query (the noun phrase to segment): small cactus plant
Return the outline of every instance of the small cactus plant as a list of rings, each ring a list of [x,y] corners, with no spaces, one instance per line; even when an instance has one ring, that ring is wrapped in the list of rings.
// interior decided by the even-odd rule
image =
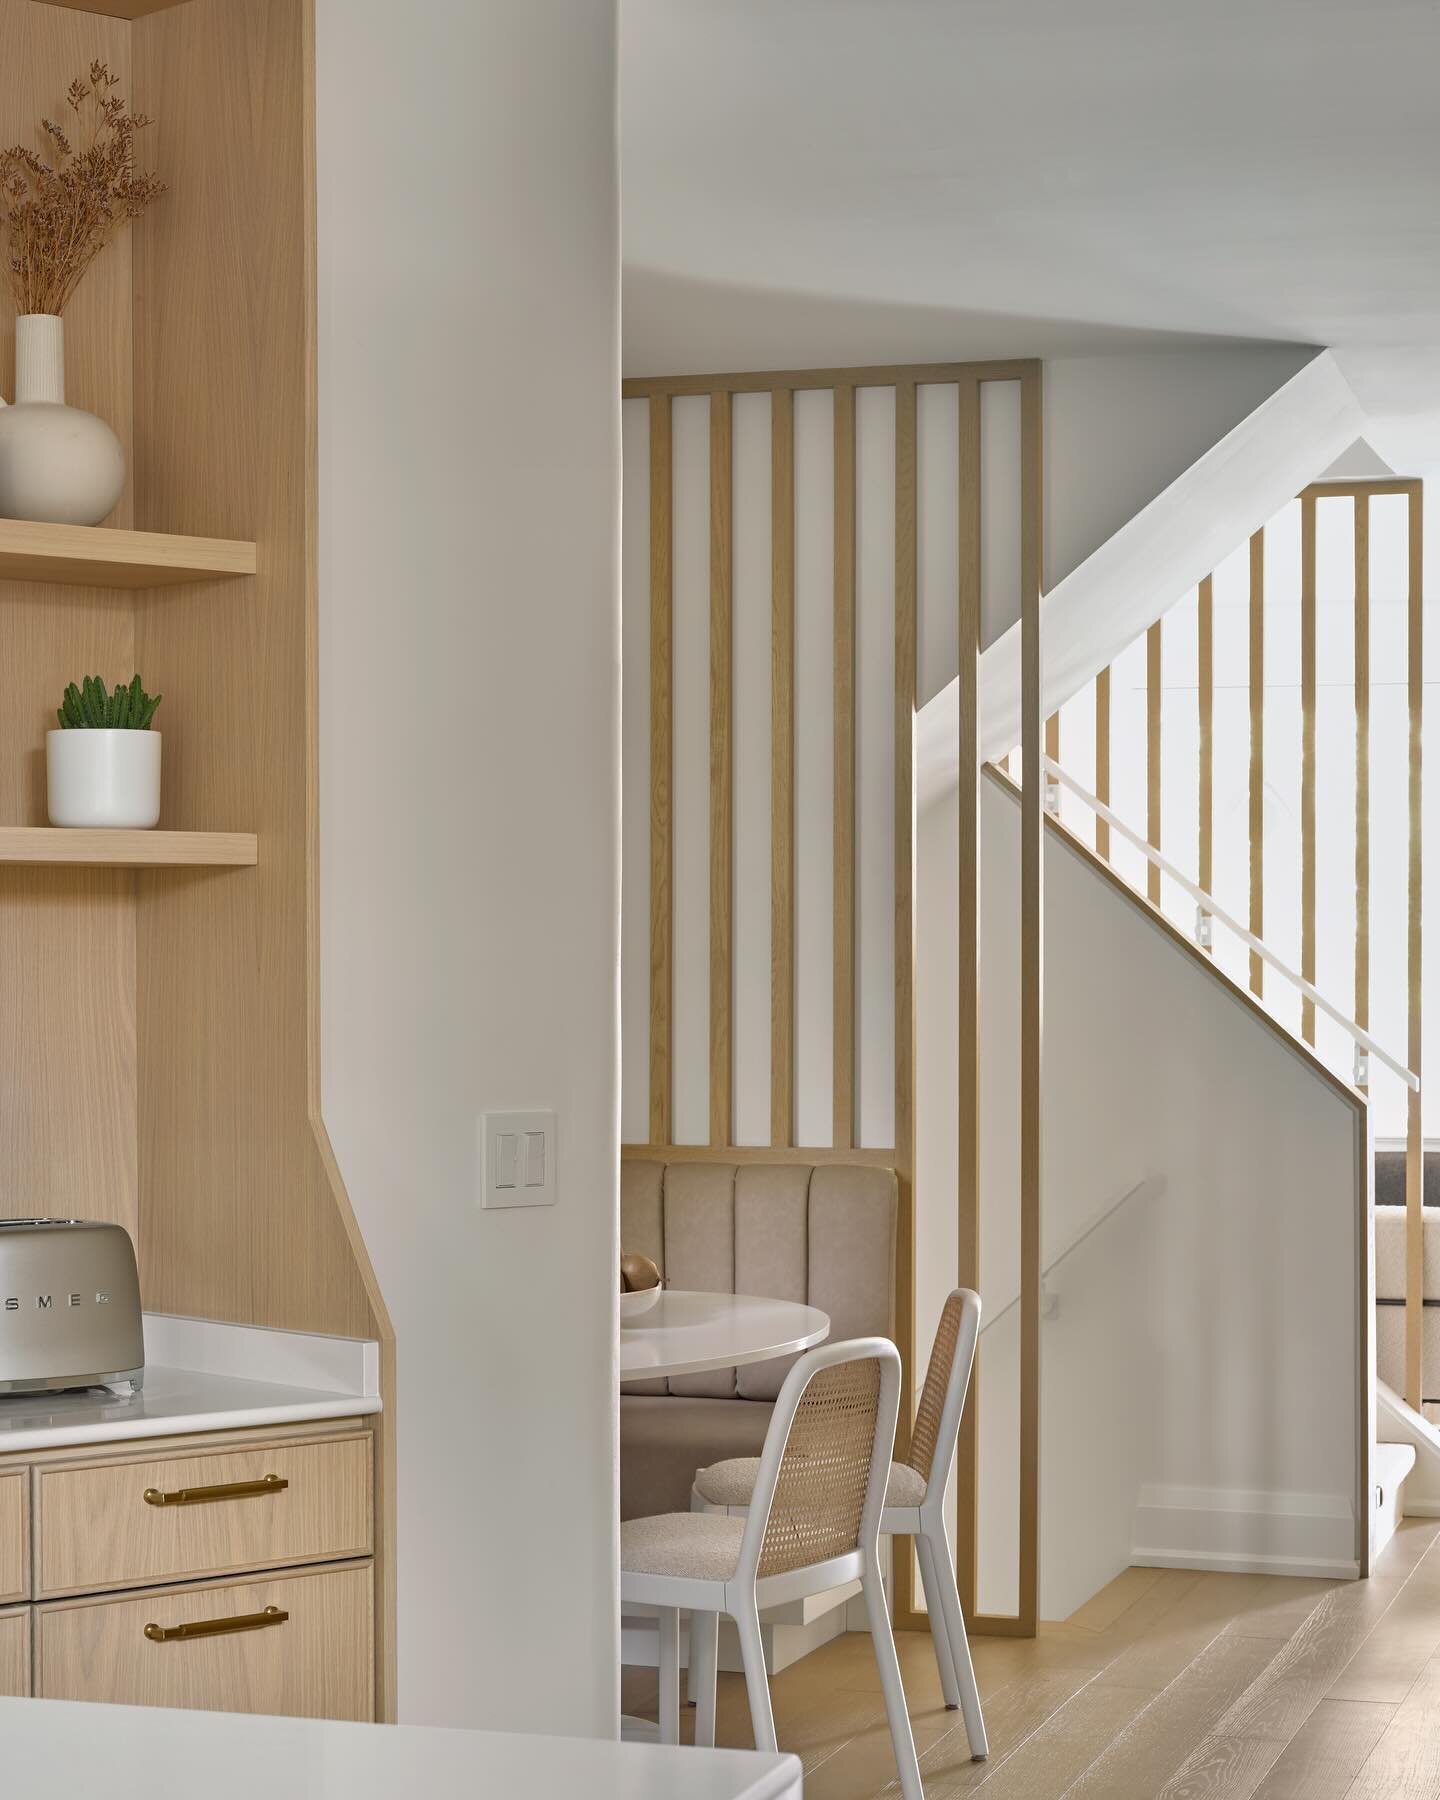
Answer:
[[[102,678],[86,676],[79,687],[72,682],[66,689],[56,715],[62,728],[147,730],[163,696],[150,697],[145,691],[137,672],[130,683],[118,683],[111,693]]]

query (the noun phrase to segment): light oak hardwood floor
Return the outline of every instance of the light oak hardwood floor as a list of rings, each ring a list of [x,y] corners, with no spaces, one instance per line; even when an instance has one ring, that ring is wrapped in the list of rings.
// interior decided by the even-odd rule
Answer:
[[[928,1800],[982,1792],[991,1800],[1281,1800],[1440,1800],[1440,1520],[1406,1520],[1368,1583],[1130,1568],[1061,1625],[1045,1625],[1036,1640],[976,1639],[973,1648],[992,1751],[988,1763],[972,1764],[959,1715],[944,1710],[928,1635],[902,1633],[897,1641]],[[805,1800],[865,1800],[894,1790],[894,1767],[868,1637],[850,1633],[778,1675],[771,1684],[779,1742],[805,1762]],[[749,1726],[741,1677],[721,1674],[716,1741],[748,1746]],[[623,1686],[625,1711],[655,1717],[655,1672],[627,1669]],[[682,1734],[690,1734],[694,1712],[682,1711]]]

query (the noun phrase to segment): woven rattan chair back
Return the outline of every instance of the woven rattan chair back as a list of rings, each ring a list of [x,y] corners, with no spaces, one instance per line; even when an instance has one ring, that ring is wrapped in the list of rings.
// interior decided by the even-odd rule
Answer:
[[[950,1293],[945,1302],[932,1348],[923,1387],[912,1430],[908,1464],[929,1480],[959,1335],[962,1312],[961,1296],[958,1291]]]
[[[974,1353],[975,1333],[979,1315],[979,1298],[966,1289],[955,1289],[946,1298],[933,1344],[926,1375],[912,1430],[907,1463],[929,1482],[934,1467],[936,1452],[948,1432],[957,1431]]]
[[[757,1574],[762,1578],[809,1566],[858,1549],[861,1523],[874,1452],[881,1385],[881,1364],[868,1356],[817,1370],[798,1402],[778,1474],[761,1550]]]

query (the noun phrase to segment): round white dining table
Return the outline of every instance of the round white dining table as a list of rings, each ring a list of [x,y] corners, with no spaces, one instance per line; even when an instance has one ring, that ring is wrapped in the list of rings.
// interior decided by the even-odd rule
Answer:
[[[620,1372],[622,1381],[680,1376],[757,1362],[807,1349],[827,1338],[831,1324],[827,1313],[805,1304],[745,1295],[666,1289],[652,1307],[620,1326]]]

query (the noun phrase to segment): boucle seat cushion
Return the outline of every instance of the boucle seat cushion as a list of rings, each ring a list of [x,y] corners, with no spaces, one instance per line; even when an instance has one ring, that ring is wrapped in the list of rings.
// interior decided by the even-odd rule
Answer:
[[[760,1465],[759,1457],[744,1457],[718,1462],[698,1471],[695,1478],[695,1488],[709,1504],[732,1506],[749,1506]],[[902,1463],[892,1461],[885,1499],[886,1506],[917,1507],[923,1503],[927,1484],[925,1478],[916,1470]]]
[[[717,1514],[670,1513],[629,1520],[621,1524],[620,1543],[621,1569],[627,1573],[661,1575],[703,1580],[726,1581],[734,1575],[745,1526],[743,1519]]]

